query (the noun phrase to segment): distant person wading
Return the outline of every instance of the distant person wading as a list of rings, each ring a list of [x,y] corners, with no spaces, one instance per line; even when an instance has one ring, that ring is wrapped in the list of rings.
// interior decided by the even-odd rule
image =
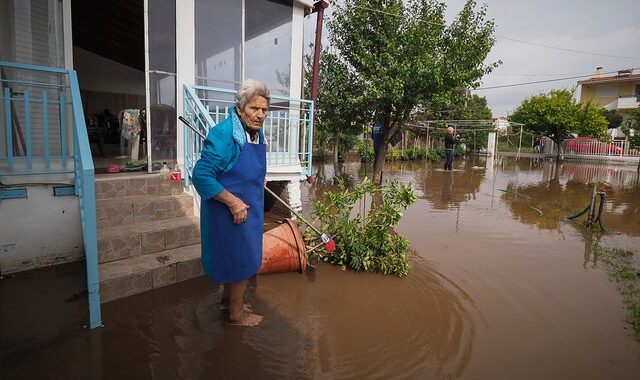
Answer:
[[[452,170],[452,166],[454,158],[454,147],[457,139],[453,136],[454,131],[452,127],[447,127],[447,133],[445,136],[445,159],[444,170]]]
[[[262,130],[263,123],[266,118],[270,102],[270,91],[263,82],[248,80],[241,84],[236,97],[236,106],[229,110],[230,117],[212,128],[204,142],[201,158],[196,164],[193,171],[193,183],[202,200],[201,209],[201,258],[204,272],[215,281],[224,285],[220,306],[221,310],[230,310],[227,324],[241,326],[257,326],[264,317],[252,313],[251,307],[244,303],[246,280],[254,276],[261,266],[264,216],[264,183],[266,172],[266,147]]]

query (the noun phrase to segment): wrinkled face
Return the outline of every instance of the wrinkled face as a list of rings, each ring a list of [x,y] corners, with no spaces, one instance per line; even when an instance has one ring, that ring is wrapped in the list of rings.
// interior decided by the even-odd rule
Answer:
[[[266,118],[268,110],[268,103],[267,99],[261,96],[255,96],[248,102],[247,102],[243,110],[237,109],[239,115],[242,121],[246,127],[254,131],[258,131],[262,126],[263,123]]]

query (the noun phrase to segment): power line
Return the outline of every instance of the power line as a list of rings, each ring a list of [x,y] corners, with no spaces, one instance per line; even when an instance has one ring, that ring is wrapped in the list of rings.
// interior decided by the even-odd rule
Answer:
[[[585,75],[575,76],[545,80],[536,81],[519,83],[503,85],[485,87],[481,87],[473,90],[475,91],[494,89],[513,87],[528,85],[535,84],[544,83],[574,79],[584,78],[593,76],[593,74],[588,74],[590,75]],[[609,72],[602,73],[607,74],[615,73],[618,71],[613,71]],[[635,70],[639,68],[634,68],[631,70]]]
[[[572,49],[560,47],[538,43],[531,42],[504,36],[494,35],[499,38],[516,42],[553,49],[583,54],[600,56],[607,57],[626,59],[640,59],[640,57],[636,57],[622,56],[607,54],[591,52]]]
[[[558,50],[582,54],[599,56],[615,58],[626,59],[640,59],[640,57],[621,56],[601,53],[591,52],[555,46],[532,42],[494,34],[496,38],[537,46]],[[407,18],[403,15],[397,14],[380,10],[362,6],[357,5],[353,5],[352,7],[364,10],[378,13],[401,18]],[[423,20],[418,20],[422,22],[440,27],[443,27],[447,25],[434,22],[427,21]]]
[[[522,74],[504,73],[500,73],[500,74],[492,72],[493,73],[491,73],[487,75],[494,76],[512,76],[533,77],[539,77],[560,76],[564,76],[585,75],[589,75],[593,74],[592,72],[570,73],[566,73],[544,74]]]

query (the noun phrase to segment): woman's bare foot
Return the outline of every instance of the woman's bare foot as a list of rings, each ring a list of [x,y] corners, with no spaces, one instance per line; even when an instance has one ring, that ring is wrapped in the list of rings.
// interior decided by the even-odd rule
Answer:
[[[219,309],[221,311],[228,311],[230,306],[228,300],[223,300],[220,302]],[[246,312],[251,313],[253,310],[251,305],[247,303],[244,303],[243,306],[243,310]]]
[[[243,310],[240,316],[236,318],[230,316],[226,323],[227,325],[234,326],[254,327],[260,324],[265,317],[259,315],[248,312]]]

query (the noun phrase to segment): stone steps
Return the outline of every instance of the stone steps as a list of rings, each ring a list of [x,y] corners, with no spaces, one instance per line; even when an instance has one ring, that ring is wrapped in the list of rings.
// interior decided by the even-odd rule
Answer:
[[[137,294],[154,289],[174,284],[203,275],[200,259],[200,243],[140,256],[101,264],[99,269],[100,275],[100,284],[101,302],[107,302]]]
[[[199,243],[200,239],[199,220],[193,216],[178,217],[154,221],[136,223],[131,225],[108,227],[98,228],[98,254],[100,263],[105,263],[162,251]]]
[[[170,183],[157,174],[137,173],[110,174],[96,176],[96,209],[98,229],[98,244],[101,302],[108,302],[196,277],[202,274],[202,268],[200,262],[200,240],[199,219],[193,215],[193,198],[188,194],[171,195]]]
[[[180,217],[184,216],[193,215],[193,200],[191,196],[187,194],[182,194],[178,195],[155,195],[127,196],[118,198],[102,199],[96,201],[97,228],[127,225],[131,225],[136,223]]]
[[[159,174],[137,173],[121,173],[119,174],[96,175],[95,182],[95,186],[96,200],[119,198],[128,196],[147,195],[171,195],[170,182],[162,179]]]

